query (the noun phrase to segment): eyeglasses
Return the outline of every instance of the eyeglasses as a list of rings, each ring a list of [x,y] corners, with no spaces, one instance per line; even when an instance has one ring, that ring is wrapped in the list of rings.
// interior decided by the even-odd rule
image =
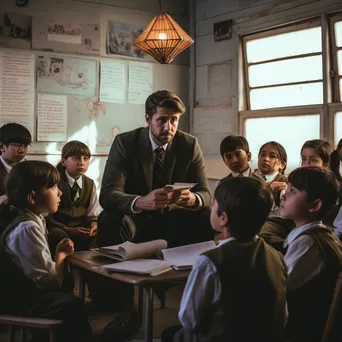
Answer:
[[[16,149],[27,149],[31,146],[28,144],[24,144],[14,143],[10,143],[7,145],[11,146]]]

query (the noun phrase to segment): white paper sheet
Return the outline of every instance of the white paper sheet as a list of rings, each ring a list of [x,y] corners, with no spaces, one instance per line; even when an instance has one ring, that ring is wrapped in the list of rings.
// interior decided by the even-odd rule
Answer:
[[[125,103],[127,87],[126,81],[126,77],[127,61],[101,61],[100,98],[100,102],[121,103]]]
[[[152,93],[153,87],[153,69],[151,63],[137,62],[129,62],[129,87],[128,102],[134,104],[144,104],[148,96]]]
[[[37,141],[67,141],[67,97],[63,95],[39,94],[38,93],[37,100],[38,123],[37,130]]]
[[[34,55],[26,53],[2,52],[0,55],[0,119],[3,121],[16,122],[20,123],[24,122],[30,125],[25,125],[33,135],[34,111],[34,59]]]

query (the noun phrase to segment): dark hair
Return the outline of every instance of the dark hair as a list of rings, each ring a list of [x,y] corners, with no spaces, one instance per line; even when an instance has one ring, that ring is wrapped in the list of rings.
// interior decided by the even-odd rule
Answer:
[[[329,159],[331,152],[332,154],[333,149],[332,145],[328,142],[320,139],[315,139],[313,140],[309,140],[305,142],[301,149],[301,155],[305,148],[311,148],[315,149],[316,154],[322,159],[324,167],[329,165]]]
[[[27,197],[32,191],[39,192],[44,189],[50,188],[57,184],[59,180],[59,174],[56,168],[48,162],[40,161],[25,161],[17,164],[13,167],[9,173],[5,183],[6,194],[8,198],[8,204],[19,207],[24,206],[27,202]]]
[[[271,145],[275,150],[278,158],[283,165],[284,163],[284,168],[280,170],[280,171],[283,175],[287,165],[287,154],[285,148],[279,143],[274,141],[270,141],[265,143],[260,147],[258,157],[259,157],[262,150],[266,145]]]
[[[331,170],[335,175],[337,179],[341,182],[342,182],[342,177],[339,170],[340,169],[341,159],[339,153],[339,152],[342,148],[342,140],[341,138],[335,150],[330,154],[329,165],[329,166]]]
[[[224,212],[228,215],[228,230],[232,236],[241,241],[249,241],[258,233],[269,215],[273,202],[273,197],[268,185],[264,182],[255,178],[247,177],[235,177],[227,179],[219,184],[214,193],[214,197],[218,204],[218,210],[217,214],[220,215]]]
[[[240,149],[244,150],[247,153],[249,153],[249,145],[247,139],[242,136],[229,135],[223,139],[220,145],[220,153],[223,159],[225,153],[234,151]]]
[[[302,167],[298,168],[291,172],[288,178],[288,182],[296,188],[301,191],[305,191],[307,193],[307,197],[308,201],[313,201],[319,199],[322,201],[322,208],[318,214],[318,219],[322,219],[335,204],[336,204],[339,192],[339,185],[333,173],[327,169],[314,166],[309,167]]]
[[[178,113],[183,114],[185,113],[185,105],[178,96],[171,92],[166,90],[160,90],[148,96],[145,103],[145,113],[151,118],[157,112],[157,107],[161,107],[173,109]]]
[[[26,145],[30,145],[32,141],[32,138],[30,133],[28,129],[22,125],[15,123],[10,123],[3,125],[0,129],[0,140],[3,144],[7,146],[11,143],[16,143]]]

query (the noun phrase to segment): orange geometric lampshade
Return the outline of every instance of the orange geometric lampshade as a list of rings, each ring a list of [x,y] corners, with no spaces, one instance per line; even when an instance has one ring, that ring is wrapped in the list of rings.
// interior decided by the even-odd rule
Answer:
[[[138,48],[155,58],[160,64],[168,64],[181,52],[195,42],[167,13],[160,13],[158,16],[154,17],[152,21],[136,40],[133,44]]]

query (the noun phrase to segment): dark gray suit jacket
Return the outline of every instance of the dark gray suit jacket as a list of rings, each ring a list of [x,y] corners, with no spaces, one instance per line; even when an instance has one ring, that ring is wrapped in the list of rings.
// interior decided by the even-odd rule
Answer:
[[[130,206],[133,200],[137,195],[144,196],[148,194],[152,189],[153,163],[153,153],[149,135],[149,128],[145,127],[117,135],[110,150],[103,177],[100,198],[100,203],[104,210],[109,213],[114,212],[125,214],[132,214]],[[197,138],[178,130],[173,139],[168,146],[164,162],[164,185],[176,182],[193,182],[198,184],[191,191],[198,194],[202,198],[204,208],[209,207],[211,199],[204,167],[202,152],[198,144]]]
[[[5,181],[7,177],[7,171],[1,160],[0,161],[0,196],[5,194]]]

